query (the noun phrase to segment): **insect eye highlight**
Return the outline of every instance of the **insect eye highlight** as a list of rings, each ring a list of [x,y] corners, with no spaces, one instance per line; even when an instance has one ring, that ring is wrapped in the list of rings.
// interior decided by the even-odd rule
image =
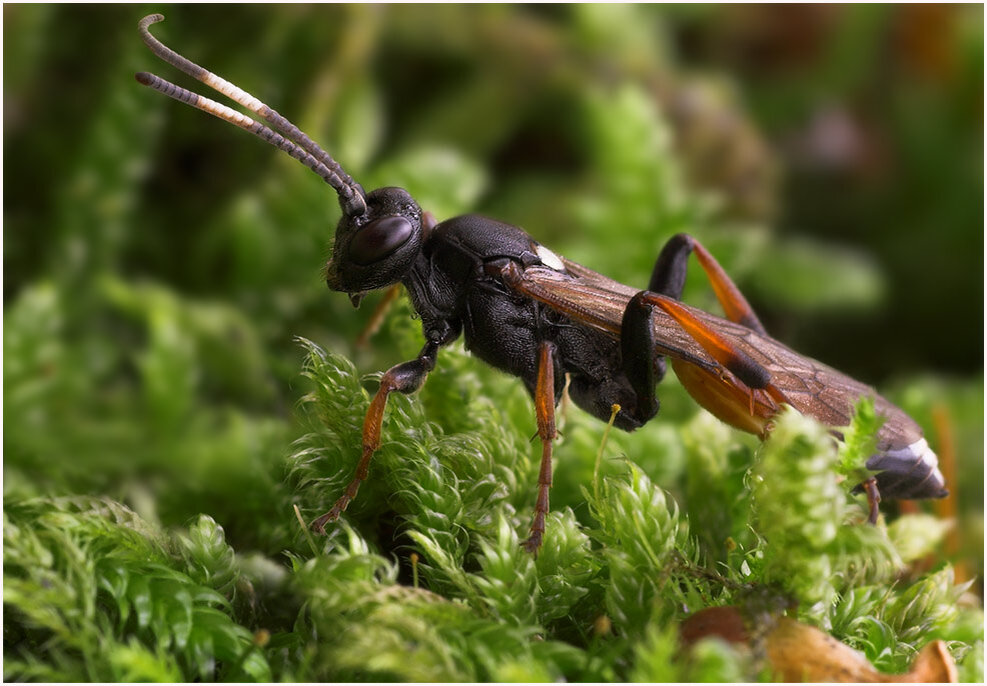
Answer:
[[[407,242],[414,232],[411,222],[403,216],[393,215],[374,220],[362,227],[356,232],[349,245],[348,250],[350,259],[356,264],[366,266],[374,263],[390,255]]]

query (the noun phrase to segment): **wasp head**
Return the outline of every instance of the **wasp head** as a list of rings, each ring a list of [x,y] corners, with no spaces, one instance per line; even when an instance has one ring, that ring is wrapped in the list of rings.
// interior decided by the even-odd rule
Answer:
[[[420,252],[424,237],[422,210],[411,196],[402,188],[386,187],[375,190],[366,196],[366,205],[362,212],[348,212],[346,207],[336,230],[332,255],[326,266],[326,282],[330,289],[348,293],[357,305],[362,293],[396,283],[407,275]]]

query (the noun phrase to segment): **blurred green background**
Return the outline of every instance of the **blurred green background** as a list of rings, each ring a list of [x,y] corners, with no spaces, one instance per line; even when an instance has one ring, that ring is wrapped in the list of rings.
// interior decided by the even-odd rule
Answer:
[[[320,141],[364,186],[402,185],[440,218],[476,211],[519,225],[562,254],[627,283],[644,285],[664,239],[687,230],[705,242],[743,288],[773,335],[796,349],[876,385],[915,414],[936,445],[951,441],[960,475],[961,555],[983,558],[983,9],[976,6],[277,6],[4,6],[4,473],[6,493],[106,493],[169,525],[207,511],[223,524],[234,547],[278,553],[288,497],[280,478],[288,446],[301,432],[292,409],[302,392],[300,335],[353,357],[364,373],[384,369],[403,358],[385,334],[359,350],[354,344],[376,299],[354,311],[345,296],[328,292],[320,276],[339,209],[323,182],[292,160],[232,127],[138,86],[132,74],[147,69],[188,87],[190,81],[151,55],[137,36],[136,23],[147,12],[166,14],[153,31],[163,42],[263,99]],[[715,301],[700,278],[690,279],[685,299],[715,311]],[[258,520],[283,523],[260,532]]]

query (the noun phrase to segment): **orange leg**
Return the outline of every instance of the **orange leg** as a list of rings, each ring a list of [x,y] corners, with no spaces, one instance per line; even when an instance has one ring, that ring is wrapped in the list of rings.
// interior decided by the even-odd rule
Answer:
[[[766,389],[770,384],[770,373],[727,339],[697,318],[685,307],[675,300],[655,293],[646,293],[642,296],[651,304],[658,307],[674,318],[678,323],[714,360],[727,369],[751,389]]]
[[[677,300],[681,298],[685,280],[688,256],[693,252],[705,272],[718,299],[728,319],[762,334],[767,333],[745,297],[716,260],[696,239],[686,234],[679,234],[668,240],[656,262],[648,291],[668,296]]]
[[[363,429],[362,454],[354,477],[340,497],[329,511],[312,522],[311,529],[324,534],[325,524],[336,520],[356,496],[361,483],[367,478],[371,459],[373,455],[379,447],[384,410],[390,393],[396,391],[407,394],[418,390],[423,384],[429,372],[434,369],[439,345],[435,342],[428,342],[416,359],[397,365],[386,372],[381,379],[380,388],[373,399],[365,416]]]
[[[782,392],[771,381],[770,372],[727,339],[695,316],[689,309],[676,300],[657,293],[639,292],[634,299],[660,309],[668,314],[720,365],[731,373],[736,379],[722,377],[714,380],[710,371],[684,363],[685,369],[676,368],[679,378],[697,401],[717,416],[734,426],[759,434],[763,433],[764,423],[782,403],[790,404]],[[746,417],[758,417],[752,424]]]
[[[879,513],[879,504],[881,500],[876,478],[871,477],[861,484],[867,496],[869,507],[868,523],[874,526],[877,522]]]
[[[537,498],[529,538],[522,543],[525,550],[535,555],[541,546],[545,528],[545,522],[549,507],[549,492],[552,482],[552,442],[556,437],[555,411],[554,352],[554,345],[548,342],[542,342],[539,346],[539,365],[534,398],[539,437],[542,443],[542,455],[539,473]]]

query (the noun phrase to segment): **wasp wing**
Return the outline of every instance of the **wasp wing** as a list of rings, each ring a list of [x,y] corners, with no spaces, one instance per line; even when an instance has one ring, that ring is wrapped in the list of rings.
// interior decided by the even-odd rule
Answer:
[[[771,373],[771,382],[795,408],[833,428],[849,425],[857,400],[863,397],[873,397],[877,411],[889,419],[904,420],[890,423],[881,436],[897,444],[909,444],[921,436],[920,430],[902,411],[877,394],[874,389],[822,363],[797,353],[774,339],[756,332],[744,326],[684,304],[688,312]],[[514,288],[583,324],[616,337],[620,336],[623,313],[630,299],[639,291],[568,260],[563,260],[567,272],[561,272],[542,266],[532,266],[524,270]],[[739,383],[728,370],[721,367],[671,316],[656,308],[654,314],[656,353],[700,367],[728,381]]]
[[[877,479],[884,495],[901,498],[941,497],[946,494],[935,456],[923,438],[921,429],[909,416],[870,387],[822,363],[798,353],[770,337],[710,313],[682,304],[689,314],[770,373],[770,383],[794,408],[834,429],[849,425],[859,398],[873,397],[876,412],[886,419],[878,434],[878,452],[867,461],[869,469],[884,470]],[[518,271],[508,286],[570,317],[574,321],[619,339],[624,311],[632,297],[639,291],[563,258],[565,272],[537,265]],[[683,383],[694,396],[698,386],[706,386],[696,398],[711,411],[734,425],[759,434],[757,421],[745,425],[739,417],[745,412],[740,399],[750,392],[750,414],[771,415],[773,400],[762,393],[755,393],[709,355],[703,347],[668,314],[656,307],[653,311],[657,354],[669,357]]]
[[[510,287],[568,316],[577,322],[619,339],[624,311],[636,290],[563,258],[567,272],[563,272],[542,266],[534,266],[524,269]],[[671,316],[661,311],[655,311],[655,328],[659,332],[656,353],[685,361],[710,370],[720,367],[687,332],[677,326]]]

